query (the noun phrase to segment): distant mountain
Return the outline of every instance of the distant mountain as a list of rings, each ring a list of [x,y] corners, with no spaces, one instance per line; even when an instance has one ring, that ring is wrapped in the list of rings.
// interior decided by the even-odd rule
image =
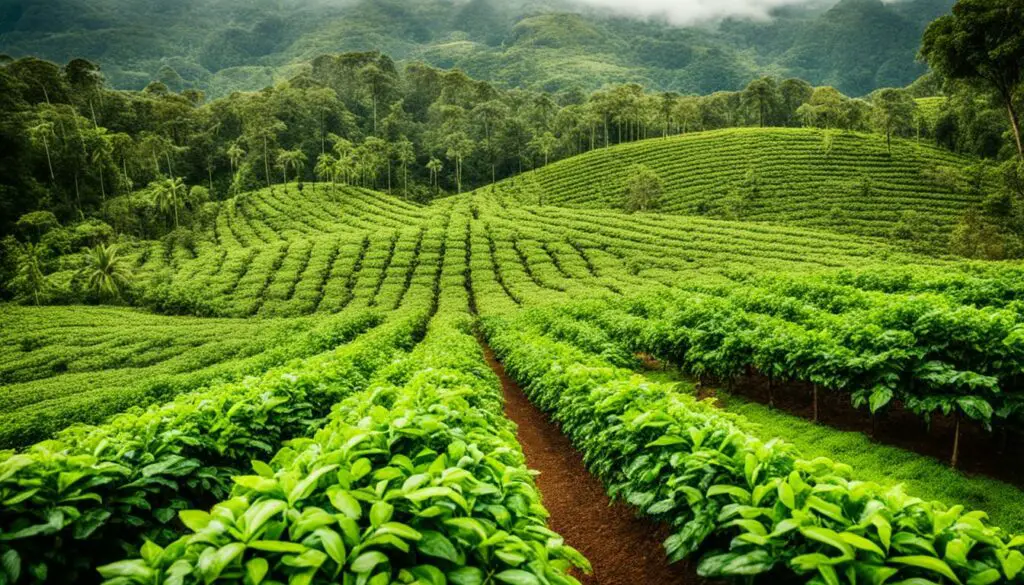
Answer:
[[[659,20],[642,20],[576,8],[570,3],[517,0],[114,0],[0,0],[0,52],[14,56],[35,55],[61,62],[78,56],[99,62],[113,85],[138,89],[157,79],[176,89],[195,86],[213,95],[258,88],[288,76],[318,54],[381,49],[399,61],[423,60],[439,67],[461,67],[474,76],[510,85],[555,90],[571,88],[592,89],[609,83],[636,82],[661,89],[700,93],[737,89],[760,73],[802,77],[815,84],[830,84],[851,95],[863,95],[881,86],[907,85],[925,70],[914,58],[926,24],[949,9],[954,0],[842,0],[838,3],[777,10],[769,22],[730,19],[715,26],[678,27]]]

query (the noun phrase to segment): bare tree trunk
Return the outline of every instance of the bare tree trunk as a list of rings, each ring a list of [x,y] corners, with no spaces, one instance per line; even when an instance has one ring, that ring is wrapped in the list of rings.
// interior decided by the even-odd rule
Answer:
[[[1019,118],[1017,113],[1013,105],[1012,97],[1010,98],[1006,98],[1008,113],[1015,139],[1019,158],[1024,159],[1024,143],[1022,141]]]
[[[773,378],[770,374],[768,377],[768,400],[769,400],[768,404],[769,408],[774,409],[774,383]]]
[[[818,385],[814,383],[812,393],[813,391],[813,422],[817,423],[819,419],[819,412],[818,389]]]
[[[955,469],[957,468],[959,459],[961,424],[961,416],[958,410],[955,414],[955,433],[952,457],[951,460],[951,467]]]

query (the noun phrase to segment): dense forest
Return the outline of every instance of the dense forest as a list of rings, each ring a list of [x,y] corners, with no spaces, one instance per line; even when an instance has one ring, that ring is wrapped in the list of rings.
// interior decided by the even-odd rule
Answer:
[[[292,77],[317,55],[380,50],[402,64],[420,61],[445,69],[460,68],[473,77],[503,86],[557,91],[579,86],[589,92],[605,85],[636,82],[653,89],[703,94],[742,88],[753,78],[766,73],[805,79],[816,85],[830,85],[849,95],[863,96],[880,87],[906,86],[926,70],[915,58],[920,37],[927,23],[948,10],[953,0],[852,0],[812,2],[777,2],[769,20],[734,17],[711,22],[635,18],[636,13],[603,11],[586,0],[342,0],[311,2],[304,0],[257,0],[249,2],[181,0],[0,0],[0,53],[65,62],[76,56],[101,63],[113,88],[140,89],[157,79],[175,91],[194,87],[215,98],[240,90],[257,90]]]

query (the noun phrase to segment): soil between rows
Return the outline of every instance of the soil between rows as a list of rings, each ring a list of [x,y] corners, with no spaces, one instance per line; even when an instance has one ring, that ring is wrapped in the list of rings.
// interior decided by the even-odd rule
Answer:
[[[636,517],[626,503],[610,501],[601,482],[586,469],[581,456],[558,427],[528,400],[520,388],[508,375],[489,347],[482,343],[488,364],[501,380],[505,403],[505,414],[518,425],[517,435],[529,468],[540,472],[537,482],[545,506],[550,513],[549,527],[564,537],[567,544],[579,550],[593,565],[593,575],[576,575],[584,585],[675,585],[704,583],[696,574],[694,565],[686,560],[669,566],[662,543],[668,535],[667,528]]]

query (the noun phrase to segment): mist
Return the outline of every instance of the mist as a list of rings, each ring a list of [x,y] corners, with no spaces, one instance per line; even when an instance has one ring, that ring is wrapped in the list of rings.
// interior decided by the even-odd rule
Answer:
[[[773,9],[794,6],[819,6],[830,3],[827,0],[576,0],[577,4],[606,9],[622,15],[644,18],[663,18],[675,25],[691,25],[719,21],[726,18],[733,17],[761,20],[769,19]]]

